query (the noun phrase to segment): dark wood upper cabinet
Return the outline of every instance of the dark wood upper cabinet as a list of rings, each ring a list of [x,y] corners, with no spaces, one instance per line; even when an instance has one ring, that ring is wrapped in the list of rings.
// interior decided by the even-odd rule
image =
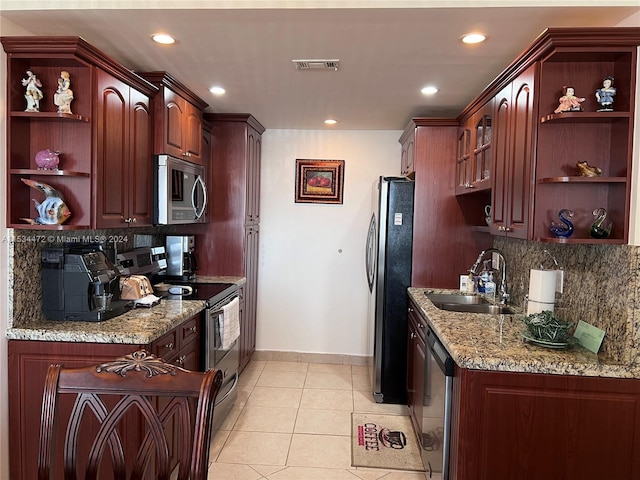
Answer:
[[[415,135],[415,129],[409,128],[404,131],[399,141],[401,145],[401,175],[408,175],[414,171],[414,157]]]
[[[534,66],[519,76],[502,90],[495,99],[496,111],[493,127],[494,143],[494,162],[495,168],[492,195],[492,218],[491,231],[495,234],[504,234],[517,238],[528,238],[528,221],[532,207],[531,190],[530,186],[532,175],[531,167],[532,163],[533,122],[534,94],[533,88]]]
[[[7,227],[64,230],[101,228],[151,224],[151,184],[150,159],[153,121],[150,100],[159,89],[78,37],[1,37],[7,56],[7,80],[8,84],[7,111]],[[48,184],[60,192],[71,212],[70,218],[62,225],[29,225],[25,220],[37,217],[32,197],[42,202],[44,196],[22,183],[23,178]],[[21,83],[27,69],[35,71],[43,86],[39,112],[25,112],[24,88]],[[52,99],[62,70],[69,72],[74,98],[71,104],[71,114],[58,113]],[[59,170],[40,170],[35,163],[35,153],[47,149],[60,152]]]
[[[159,88],[160,92],[154,99],[155,129],[153,153],[158,154],[166,154],[189,161],[193,163],[203,164],[203,112],[208,105],[178,80],[167,72],[140,72],[139,74]]]
[[[117,228],[127,225],[152,225],[152,161],[151,150],[152,116],[149,97],[139,92],[105,72],[97,71],[97,139],[96,143],[97,167],[98,174],[96,180],[97,228]]]
[[[493,99],[491,99],[481,108],[471,116],[463,120],[459,128],[456,155],[456,195],[462,195],[491,189],[492,151],[491,147],[492,141],[492,118],[494,114]]]
[[[463,112],[459,118],[462,124],[490,101],[494,103],[491,130],[491,178],[493,219],[490,233],[532,240],[563,243],[628,243],[637,61],[637,48],[640,43],[640,27],[604,28],[551,28],[546,30],[487,87]],[[607,76],[613,76],[617,91],[612,112],[600,112],[595,93]],[[557,222],[558,211],[565,208],[573,211],[574,234],[568,238],[555,238],[550,231],[551,222]],[[572,86],[579,97],[586,97],[580,112],[554,113],[565,86]],[[595,219],[593,212],[599,208],[607,209],[608,220],[614,224],[611,234],[607,239],[590,238],[589,229]],[[580,176],[576,164],[584,161],[601,169],[602,175],[595,177]],[[465,177],[458,174],[455,179],[459,185]]]
[[[489,245],[487,241],[491,237],[485,233],[481,234],[470,230],[464,217],[464,213],[455,194],[455,185],[453,181],[456,165],[456,139],[458,131],[458,123],[455,119],[439,118],[414,118],[408,124],[399,140],[401,144],[412,137],[413,149],[413,171],[411,175],[415,180],[412,267],[412,285],[433,288],[459,288],[459,273],[467,271],[473,263],[478,252]]]

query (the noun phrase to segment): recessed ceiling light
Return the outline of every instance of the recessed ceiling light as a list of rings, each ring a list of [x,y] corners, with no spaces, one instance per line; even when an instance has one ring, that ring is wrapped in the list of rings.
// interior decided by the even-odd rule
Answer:
[[[153,34],[151,37],[154,42],[159,43],[165,45],[170,45],[175,43],[175,38],[167,34]]]
[[[464,35],[462,38],[463,43],[470,44],[474,44],[483,42],[486,38],[487,37],[483,34],[479,33],[471,33]]]
[[[337,124],[337,121],[333,119],[328,119],[323,122],[327,125],[333,125]]]
[[[222,95],[226,92],[225,89],[219,86],[214,86],[209,89],[212,94],[217,95]]]
[[[424,95],[432,95],[438,92],[438,90],[436,87],[432,86],[427,86],[421,89],[421,93]]]

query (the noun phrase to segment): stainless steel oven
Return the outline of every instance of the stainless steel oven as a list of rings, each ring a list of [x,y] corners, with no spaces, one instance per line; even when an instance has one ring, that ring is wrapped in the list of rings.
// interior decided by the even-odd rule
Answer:
[[[231,303],[239,294],[237,288],[227,292],[226,296],[215,303],[208,304],[204,314],[204,369],[214,368],[220,370],[224,376],[221,388],[216,398],[212,430],[218,430],[233,406],[237,398],[238,369],[239,365],[239,351],[237,338],[228,348],[223,348],[221,339],[220,326],[223,315],[223,307]]]
[[[213,419],[213,429],[217,431],[237,399],[237,391],[239,360],[238,340],[234,342],[227,348],[223,348],[220,336],[220,321],[224,307],[233,301],[239,295],[237,284],[219,283],[173,282],[171,284],[191,287],[187,294],[177,295],[167,294],[166,299],[201,300],[206,300],[206,307],[203,313],[204,317],[202,341],[201,370],[215,368],[221,371],[223,375],[222,386],[216,398]]]
[[[422,431],[420,437],[421,449],[423,462],[427,472],[427,478],[432,478],[434,473],[441,473],[441,480],[449,480],[449,465],[450,449],[452,397],[454,366],[454,361],[437,337],[433,330],[426,326],[425,381],[423,405]]]

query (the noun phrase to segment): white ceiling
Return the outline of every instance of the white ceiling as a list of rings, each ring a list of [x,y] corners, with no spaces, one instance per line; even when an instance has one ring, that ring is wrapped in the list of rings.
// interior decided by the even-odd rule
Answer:
[[[547,27],[576,26],[615,26],[631,19],[638,25],[640,0],[617,2],[625,6],[590,7],[582,6],[555,7],[465,8],[460,5],[480,2],[448,2],[458,6],[450,8],[335,8],[299,8],[301,1],[286,3],[298,8],[229,8],[229,2],[223,2],[227,8],[186,8],[207,3],[189,1],[179,4],[182,9],[85,9],[35,10],[19,10],[40,2],[0,0],[0,16],[38,35],[79,35],[134,71],[167,70],[209,104],[209,112],[252,113],[267,129],[315,129],[402,130],[412,116],[457,116],[470,101]],[[324,58],[341,60],[339,71],[297,71],[291,59],[307,59]],[[489,35],[486,43],[466,47],[459,41],[462,34],[477,29]],[[160,31],[173,34],[178,40],[174,46],[159,46],[150,41],[149,34]],[[419,89],[428,84],[436,85],[440,92],[431,97],[422,96]],[[222,97],[215,97],[207,90],[214,85],[225,86],[227,93]],[[75,3],[50,1],[48,7],[66,8]],[[325,127],[322,122],[330,117],[339,121],[335,127]],[[362,6],[363,2],[325,2],[330,4]],[[256,0],[244,4],[261,4]]]

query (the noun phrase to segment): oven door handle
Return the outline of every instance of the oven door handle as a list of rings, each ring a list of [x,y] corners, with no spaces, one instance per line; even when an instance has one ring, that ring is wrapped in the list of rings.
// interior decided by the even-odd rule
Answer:
[[[215,404],[217,405],[222,403],[223,402],[233,393],[236,388],[239,378],[238,372],[234,372],[229,381],[233,381],[233,385],[231,386],[223,397],[216,400]]]

